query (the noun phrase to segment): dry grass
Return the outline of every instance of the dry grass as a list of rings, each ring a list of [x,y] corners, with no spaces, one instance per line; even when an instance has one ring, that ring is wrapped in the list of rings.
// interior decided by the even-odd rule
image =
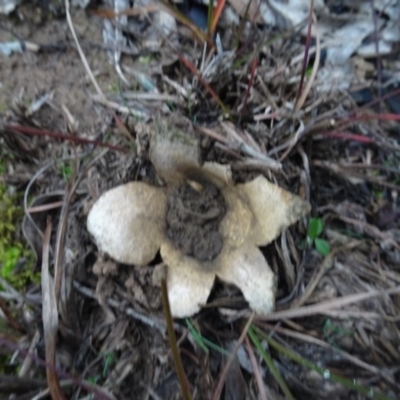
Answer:
[[[191,30],[179,29],[179,40],[163,36],[163,45],[150,52],[135,35],[131,37],[144,59],[131,57],[121,69],[133,84],[129,89],[121,84],[112,90],[101,82],[104,63],[94,66],[93,50],[82,32],[82,23],[99,25],[99,13],[85,17],[73,9],[67,13],[69,29],[79,19],[81,32],[65,38],[66,60],[81,57],[85,61],[85,74],[80,63],[72,67],[90,108],[84,128],[75,128],[77,110],[69,103],[70,113],[62,111],[63,99],[48,102],[28,116],[21,98],[4,112],[0,123],[1,155],[7,168],[1,179],[25,193],[24,234],[37,254],[37,268],[42,270],[42,285],[33,283],[20,293],[1,278],[0,305],[5,323],[0,326],[0,345],[4,362],[0,367],[0,392],[6,398],[24,399],[55,398],[87,398],[118,399],[135,398],[167,399],[184,398],[209,399],[230,398],[395,399],[400,391],[400,317],[400,239],[398,202],[399,174],[398,115],[391,114],[384,103],[358,108],[347,93],[332,92],[322,96],[314,88],[319,59],[315,57],[314,70],[308,78],[301,63],[305,45],[298,41],[295,31],[267,32],[250,23],[233,32],[229,26],[220,26],[222,46],[204,45],[204,35],[179,17]],[[85,228],[86,215],[93,201],[106,190],[124,182],[138,179],[155,182],[154,171],[148,160],[146,136],[134,130],[139,119],[149,123],[158,114],[172,125],[189,123],[200,140],[204,159],[230,164],[237,182],[247,181],[260,173],[312,202],[312,216],[325,222],[321,237],[329,243],[331,252],[323,257],[307,240],[308,221],[303,220],[262,251],[279,278],[276,312],[263,318],[251,314],[237,289],[217,283],[208,304],[198,315],[184,322],[164,317],[158,275],[164,267],[158,258],[153,265],[134,268],[107,261],[95,271],[96,251]],[[179,385],[172,354],[176,355],[166,337],[167,327],[175,333],[185,377],[189,386]],[[37,64],[51,62],[58,54],[36,54]],[[118,81],[117,73],[107,70],[107,83]],[[130,12],[141,23],[149,13]],[[91,93],[86,73],[95,86],[96,94]],[[17,75],[20,55],[15,57]]]

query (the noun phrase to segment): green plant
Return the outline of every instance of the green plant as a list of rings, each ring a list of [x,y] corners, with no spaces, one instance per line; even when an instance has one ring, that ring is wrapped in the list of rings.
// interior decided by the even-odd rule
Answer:
[[[324,224],[322,218],[311,218],[309,222],[307,237],[307,240],[309,244],[314,246],[318,253],[324,256],[328,255],[330,252],[330,246],[328,242],[320,237],[324,229]]]
[[[110,352],[105,355],[103,370],[102,373],[103,378],[106,378],[108,375],[110,368],[115,362],[117,358],[116,354],[114,352]]]
[[[335,347],[340,348],[336,340],[342,337],[347,336],[351,336],[355,333],[354,332],[353,330],[340,328],[340,327],[336,325],[328,318],[325,322],[323,328],[323,336],[326,341],[330,344]]]
[[[200,332],[192,325],[189,318],[186,318],[185,321],[191,334],[192,335],[194,340],[201,349],[207,353],[209,352],[209,348],[213,349],[224,355],[229,356],[230,354],[228,351],[219,346],[202,336]]]
[[[63,164],[61,166],[61,171],[63,178],[65,182],[68,182],[71,176],[72,176],[73,168],[71,165]]]
[[[0,276],[4,279],[17,290],[23,289],[29,282],[40,282],[40,274],[36,273],[32,270],[33,264],[33,254],[25,248],[22,243],[15,239],[15,225],[22,217],[22,210],[16,205],[17,195],[12,195],[8,194],[5,186],[0,183]],[[18,263],[21,259],[26,259],[26,265],[18,271],[15,270]]]

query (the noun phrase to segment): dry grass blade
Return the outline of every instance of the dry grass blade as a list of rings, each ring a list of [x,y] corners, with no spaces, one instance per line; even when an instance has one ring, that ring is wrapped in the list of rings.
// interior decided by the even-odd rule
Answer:
[[[267,400],[267,395],[265,389],[264,383],[260,373],[259,367],[256,360],[253,349],[249,339],[246,335],[245,340],[245,341],[247,349],[253,369],[257,384],[258,387],[261,400]]]
[[[311,36],[312,24],[312,17],[314,5],[314,0],[311,0],[308,21],[308,26],[305,46],[305,50],[302,56],[303,61],[302,66],[300,80],[297,93],[295,104],[297,105],[300,96],[303,88],[304,79],[307,67],[310,49]]]
[[[62,272],[63,264],[65,243],[66,237],[68,216],[70,203],[72,195],[74,192],[71,188],[73,183],[70,183],[67,188],[62,207],[60,219],[57,230],[57,234],[55,256],[54,274],[55,290],[56,301],[58,302],[60,297],[60,293],[62,282],[63,270]],[[73,176],[74,178],[75,173],[76,169]]]
[[[257,317],[257,320],[266,320],[264,321],[272,320],[298,318],[319,314],[323,314],[327,311],[345,306],[357,302],[366,300],[383,295],[394,295],[400,293],[400,286],[381,291],[374,291],[366,293],[361,293],[345,296],[329,301],[325,301],[314,305],[306,306],[291,310],[278,311],[262,317]]]
[[[212,18],[211,26],[210,31],[210,36],[212,37],[214,35],[218,22],[220,18],[226,2],[226,0],[218,0],[217,3],[217,5],[214,11]]]
[[[98,141],[88,139],[64,133],[58,132],[32,127],[23,126],[21,125],[12,124],[4,126],[5,128],[15,132],[26,134],[34,136],[45,136],[56,139],[67,140],[76,143],[91,145],[108,148],[117,151],[124,152],[128,151],[121,147],[115,146],[105,143]]]
[[[370,143],[375,144],[375,140],[371,138],[365,136],[344,131],[329,131],[325,132],[318,132],[314,139],[336,138],[340,139],[345,140],[353,141],[361,143]]]
[[[120,113],[125,114],[130,114],[140,119],[148,119],[149,115],[143,111],[132,109],[134,108],[124,106],[119,104],[119,103],[112,101],[109,100],[103,97],[96,94],[95,93],[92,97],[94,101]]]
[[[65,0],[65,6],[67,21],[70,29],[78,50],[81,59],[90,79],[96,90],[98,95],[103,99],[105,99],[105,96],[96,79],[95,78],[93,73],[90,67],[86,57],[80,45],[73,25],[71,16],[70,11],[70,5],[69,0]]]
[[[48,220],[44,236],[43,247],[42,275],[41,279],[42,283],[42,315],[44,334],[46,358],[46,369],[47,381],[51,395],[53,399],[66,399],[61,389],[59,380],[55,370],[56,346],[56,337],[58,329],[58,312],[54,284],[49,271],[49,262],[50,242],[52,225],[50,220]]]
[[[315,59],[310,77],[307,83],[305,88],[296,104],[295,109],[296,112],[300,110],[304,103],[308,95],[315,80],[316,75],[319,67],[320,57],[320,39],[319,34],[316,17],[314,15],[314,22],[316,26],[316,54]]]
[[[279,386],[282,392],[287,400],[295,400],[295,399],[288,386],[285,380],[281,374],[272,357],[269,351],[264,348],[259,338],[255,326],[250,326],[248,334],[250,336],[251,340],[258,351],[262,357],[268,368],[271,374],[274,378]]]
[[[36,330],[30,344],[29,349],[26,355],[19,372],[18,371],[18,376],[21,377],[27,377],[33,362],[33,358],[30,355],[34,353],[37,345],[39,342],[40,338],[40,334],[39,330]]]
[[[63,201],[59,201],[57,202],[53,202],[53,203],[40,206],[35,206],[29,207],[26,211],[31,214],[40,212],[47,211],[55,209],[62,207],[63,203]]]
[[[212,400],[219,400],[222,392],[226,377],[226,376],[238,350],[242,344],[245,338],[255,316],[254,311],[250,316],[238,340],[236,345],[226,363],[223,370],[220,375],[218,382],[213,395]]]

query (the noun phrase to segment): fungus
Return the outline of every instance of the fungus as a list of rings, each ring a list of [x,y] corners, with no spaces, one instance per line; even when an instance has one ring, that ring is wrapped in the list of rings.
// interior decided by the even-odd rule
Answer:
[[[309,212],[309,203],[272,183],[262,176],[243,184],[234,184],[229,166],[213,163],[199,164],[196,147],[187,138],[183,141],[180,134],[173,135],[152,135],[150,157],[158,173],[164,180],[166,186],[156,187],[144,182],[131,182],[106,191],[96,202],[88,214],[87,226],[99,249],[118,262],[137,266],[149,264],[159,251],[167,267],[167,286],[172,315],[181,318],[193,315],[206,303],[216,277],[239,288],[252,309],[259,314],[267,314],[274,309],[276,286],[276,278],[258,247],[267,245],[284,230]]]

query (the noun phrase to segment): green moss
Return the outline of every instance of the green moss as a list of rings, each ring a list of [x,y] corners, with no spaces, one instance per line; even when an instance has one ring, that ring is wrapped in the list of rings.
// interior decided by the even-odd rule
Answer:
[[[21,223],[23,215],[22,209],[18,205],[18,195],[12,195],[8,194],[5,186],[0,183],[0,276],[4,279],[17,290],[22,290],[30,283],[36,283],[40,281],[40,274],[33,271],[34,259],[33,255],[21,242],[16,239],[16,226]],[[25,266],[16,271],[17,263],[22,259],[26,260]]]

